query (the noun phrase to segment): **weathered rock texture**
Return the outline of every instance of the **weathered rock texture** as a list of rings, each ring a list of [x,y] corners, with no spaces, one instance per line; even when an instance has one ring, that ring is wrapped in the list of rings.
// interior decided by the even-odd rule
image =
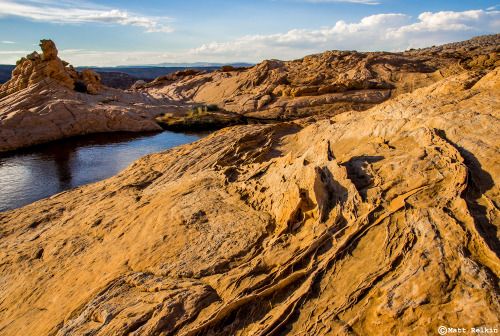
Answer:
[[[65,192],[17,210],[0,213],[0,333],[7,335],[334,335],[414,335],[437,334],[438,326],[473,327],[494,327],[500,324],[500,192],[500,128],[499,119],[500,69],[489,72],[467,72],[404,95],[365,112],[346,113],[308,125],[304,122],[273,125],[239,126],[222,130],[198,142],[144,157],[113,178]]]
[[[428,54],[436,55],[440,54],[449,56],[454,58],[454,54],[459,54],[466,57],[471,56],[476,56],[482,54],[489,54],[497,52],[500,52],[500,44],[499,42],[500,34],[495,34],[491,35],[486,35],[474,37],[468,40],[459,42],[450,43],[438,46],[434,46],[426,48],[406,50],[404,54],[421,55],[430,55]]]
[[[404,53],[371,52],[361,53],[353,51],[331,51],[288,62],[269,60],[250,68],[239,68],[227,67],[213,73],[184,78],[152,82],[146,90],[154,96],[192,103],[216,104],[221,108],[248,116],[275,119],[294,119],[306,116],[322,114],[330,116],[350,110],[364,110],[389,99],[431,84],[446,77],[472,69],[477,70],[493,69],[500,65],[499,49],[500,33],[455,44]]]
[[[76,71],[72,66],[67,67],[69,64],[63,61],[57,56],[58,51],[53,41],[49,40],[41,40],[40,46],[43,52],[40,56],[36,51],[16,63],[17,67],[13,70],[11,80],[0,86],[0,98],[19,91],[33,85],[42,83],[46,85],[59,85],[71,89],[76,89],[93,94],[97,94],[100,88],[100,76],[90,69],[86,69],[80,72]]]
[[[209,74],[196,70],[185,70],[162,76],[149,83],[141,82],[134,83],[132,91],[111,90],[100,85],[99,75],[89,69],[79,72],[57,57],[57,49],[51,40],[42,40],[41,46],[43,54],[34,53],[19,61],[11,80],[0,87],[0,152],[76,135],[99,132],[161,130],[153,118],[160,115],[185,116],[192,106],[215,104],[221,109],[257,118],[291,120],[308,116],[332,116],[346,111],[367,109],[397,96],[431,84],[444,78],[471,70],[490,70],[500,65],[498,49],[500,38],[499,34],[474,39],[456,44],[398,54],[381,52],[373,53],[360,53],[353,51],[330,51],[289,62],[269,60],[250,68],[237,68],[228,66]]]

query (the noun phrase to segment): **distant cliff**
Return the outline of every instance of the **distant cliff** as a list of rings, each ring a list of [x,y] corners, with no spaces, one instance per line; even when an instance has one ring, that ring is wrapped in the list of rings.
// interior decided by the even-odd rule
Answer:
[[[6,82],[11,79],[12,72],[15,68],[17,66],[13,65],[0,65],[0,85],[5,83]]]

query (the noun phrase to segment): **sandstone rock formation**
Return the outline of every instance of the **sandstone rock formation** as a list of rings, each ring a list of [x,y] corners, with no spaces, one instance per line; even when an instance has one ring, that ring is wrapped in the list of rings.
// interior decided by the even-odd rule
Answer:
[[[438,326],[471,327],[494,327],[500,324],[500,164],[499,160],[500,128],[500,69],[488,72],[466,72],[396,98],[364,112],[345,113],[325,120],[266,125],[239,126],[221,130],[195,143],[146,156],[115,177],[68,191],[25,207],[0,214],[0,333],[8,335],[359,335],[414,335],[437,334]]]
[[[57,57],[57,49],[52,41],[43,39],[41,45],[43,54],[34,53],[19,61],[11,80],[0,86],[0,152],[70,136],[97,132],[161,130],[153,118],[160,115],[185,116],[192,106],[216,104],[219,109],[238,113],[248,117],[271,119],[292,120],[308,116],[332,116],[345,111],[364,110],[400,95],[431,84],[444,78],[471,70],[491,70],[500,64],[498,49],[500,38],[498,34],[444,47],[439,49],[412,51],[405,53],[360,53],[353,51],[330,51],[289,62],[270,60],[249,68],[237,68],[229,66],[209,74],[196,70],[185,70],[162,76],[149,83],[135,83],[132,91],[111,90],[100,85],[99,75],[89,69],[79,72]]]
[[[40,45],[44,54],[34,53],[20,60],[13,72],[11,80],[0,86],[0,152],[7,151],[72,136],[100,132],[123,131],[159,131],[163,129],[155,122],[155,117],[164,114],[182,115],[188,105],[150,96],[142,93],[110,89],[100,85],[100,76],[89,68],[79,72],[57,57],[57,49],[51,40],[42,40]]]
[[[216,104],[221,108],[253,117],[290,120],[313,115],[332,115],[351,110],[364,110],[403,93],[411,92],[418,88],[427,86],[446,77],[458,74],[467,70],[478,70],[493,69],[500,65],[499,49],[500,33],[438,48],[400,53],[374,52],[359,53],[354,51],[331,51],[288,62],[269,60],[247,69],[226,67],[220,71],[208,74],[179,79],[172,82],[158,81],[152,83],[146,91],[154,96],[191,103],[206,104]]]
[[[439,55],[439,54],[453,57],[453,54],[459,54],[462,56],[476,56],[482,54],[489,54],[497,52],[500,52],[500,47],[499,42],[500,34],[495,34],[491,35],[486,35],[474,37],[468,40],[459,42],[450,43],[442,45],[418,49],[412,49],[404,52],[405,54],[418,55]]]
[[[175,115],[182,115],[185,109],[184,105],[153,98],[140,93],[111,89],[101,89],[98,95],[93,95],[77,92],[60,85],[48,85],[44,83],[39,83],[0,99],[0,152],[38,144],[67,137],[91,133],[121,131],[139,132],[144,131],[159,131],[163,129],[155,122],[155,117],[168,113]]]
[[[11,80],[0,86],[0,98],[19,91],[33,85],[41,83],[48,85],[59,85],[71,89],[77,89],[82,92],[87,92],[93,94],[97,94],[100,88],[100,78],[98,74],[87,68],[81,72],[77,72],[72,66],[67,67],[69,64],[63,61],[57,56],[58,51],[53,41],[49,40],[41,40],[42,55],[39,55],[36,51],[16,63],[17,67],[13,70]]]
[[[136,89],[147,88],[156,86],[186,78],[191,80],[195,76],[200,75],[205,73],[205,71],[190,69],[179,71],[162,76],[158,77],[154,80],[149,83],[144,83],[140,85],[135,85],[131,89]]]

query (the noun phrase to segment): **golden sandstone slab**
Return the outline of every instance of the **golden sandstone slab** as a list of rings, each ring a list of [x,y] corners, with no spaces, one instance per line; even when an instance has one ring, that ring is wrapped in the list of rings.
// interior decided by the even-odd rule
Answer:
[[[345,113],[318,121],[304,120],[272,125],[237,126],[221,130],[197,142],[143,157],[115,177],[69,191],[0,215],[0,333],[8,335],[115,335],[415,335],[436,334],[440,325],[452,328],[491,328],[500,326],[500,192],[500,126],[499,121],[500,68],[489,71],[466,71],[388,101],[366,111]]]

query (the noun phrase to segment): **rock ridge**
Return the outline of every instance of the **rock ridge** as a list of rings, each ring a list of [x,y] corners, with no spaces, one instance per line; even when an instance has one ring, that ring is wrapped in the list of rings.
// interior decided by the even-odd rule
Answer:
[[[352,110],[365,110],[387,100],[432,84],[442,79],[469,70],[491,70],[500,65],[499,49],[500,34],[481,37],[459,43],[402,53],[341,51],[332,50],[291,61],[267,60],[253,67],[233,69],[227,68],[208,74],[200,74],[191,78],[180,78],[172,82],[158,81],[145,90],[154,96],[167,97],[174,100],[202,104],[216,104],[223,109],[251,117],[290,120],[304,117],[322,115],[330,116]]]
[[[192,109],[202,106],[215,106],[217,110],[235,113],[251,119],[295,120],[306,117],[327,118],[344,112],[366,110],[391,99],[467,71],[489,71],[500,65],[498,50],[499,33],[446,46],[402,53],[341,51],[329,51],[292,61],[267,60],[257,65],[246,68],[228,66],[208,74],[195,70],[185,70],[160,77],[149,83],[136,83],[133,90],[115,90],[100,85],[100,76],[88,68],[79,72],[57,57],[57,49],[51,40],[41,40],[42,54],[34,53],[19,61],[11,80],[0,86],[0,152],[7,151],[72,136],[98,132],[127,131],[149,131],[162,130],[155,120],[158,116],[178,118],[187,117]]]

